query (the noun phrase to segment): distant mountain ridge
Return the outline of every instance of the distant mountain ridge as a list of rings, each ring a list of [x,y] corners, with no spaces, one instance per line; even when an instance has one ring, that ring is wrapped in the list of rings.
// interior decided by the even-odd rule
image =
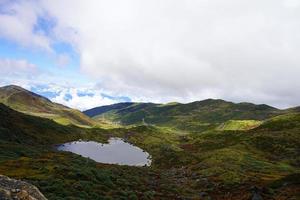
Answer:
[[[10,107],[15,110],[28,114],[42,117],[52,119],[59,123],[64,124],[71,124],[85,126],[92,126],[94,123],[94,121],[84,114],[78,110],[72,109],[60,104],[52,102],[48,99],[44,97],[18,86],[14,85],[7,85],[9,86],[0,87],[0,102]]]
[[[124,124],[125,125],[140,124],[144,123],[158,125],[175,127],[180,129],[189,130],[201,130],[231,120],[264,120],[274,116],[288,112],[285,110],[281,110],[265,104],[258,105],[250,103],[235,103],[226,101],[219,99],[207,99],[202,101],[197,101],[185,104],[177,103],[164,104],[144,103],[135,103],[131,102],[114,104],[107,106],[103,106],[84,111],[85,114],[97,120],[103,118]]]
[[[109,105],[97,107],[84,111],[85,114],[91,117],[93,117],[97,115],[99,115],[103,113],[107,112],[111,110],[118,109],[122,109],[127,107],[135,103],[128,102],[126,103],[120,103]]]
[[[191,131],[199,131],[206,130],[211,128],[224,127],[223,124],[231,120],[225,128],[234,127],[239,123],[239,128],[252,121],[244,122],[239,120],[253,120],[262,121],[278,115],[300,111],[299,107],[297,107],[281,110],[265,104],[256,105],[256,104],[244,102],[240,103],[235,103],[218,99],[208,99],[184,104],[180,103],[170,103],[166,104],[146,103],[127,102],[93,108],[85,111],[83,113],[78,110],[72,109],[60,104],[52,102],[48,99],[16,85],[10,85],[8,86],[0,87],[0,102],[10,107],[15,110],[28,114],[41,117],[52,119],[57,122],[65,125],[72,124],[82,126],[93,126],[107,121],[122,125],[139,125],[143,124],[150,125],[154,125],[177,128],[177,129]],[[254,122],[254,124],[259,124],[259,122]]]

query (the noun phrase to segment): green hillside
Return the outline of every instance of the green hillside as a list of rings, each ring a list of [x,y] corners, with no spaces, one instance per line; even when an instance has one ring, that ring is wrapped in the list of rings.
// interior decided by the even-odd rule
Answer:
[[[250,130],[244,130],[240,131],[234,130],[209,130],[199,134],[184,134],[176,133],[171,130],[145,126],[132,128],[125,134],[128,140],[144,148],[153,156],[153,167],[165,169],[173,169],[175,174],[170,175],[170,179],[182,181],[178,184],[185,188],[189,188],[194,191],[201,190],[210,194],[213,199],[250,199],[249,191],[252,186],[264,186],[265,191],[260,192],[264,199],[269,199],[300,198],[300,187],[299,182],[300,174],[300,113],[283,115],[270,119],[262,123],[262,125]],[[226,197],[222,196],[226,190],[230,195]],[[289,127],[282,125],[287,123]]]
[[[230,120],[226,122],[221,124],[217,129],[222,130],[249,130],[255,128],[259,126],[263,123],[262,121],[254,120]]]
[[[186,191],[178,186],[167,177],[162,176],[163,172],[158,169],[154,169],[146,167],[135,167],[112,165],[97,163],[89,159],[67,152],[60,152],[55,149],[55,145],[80,139],[106,142],[109,137],[114,136],[122,136],[124,129],[111,130],[109,131],[103,129],[91,128],[82,128],[74,126],[65,126],[58,124],[51,120],[28,115],[15,111],[0,103],[0,174],[24,180],[38,187],[43,194],[50,200],[71,199],[83,200],[89,199],[175,199],[178,197],[188,195]]]
[[[72,124],[80,126],[91,126],[95,124],[95,122],[87,116],[77,110],[69,108],[60,104],[54,103],[50,101],[50,100],[46,98],[26,90],[18,86],[10,85],[11,86],[0,87],[0,102],[18,111],[28,114],[42,117],[52,119],[57,122],[65,125]]]
[[[95,119],[107,119],[124,125],[141,124],[145,124],[163,126],[176,128],[182,130],[197,132],[207,130],[214,127],[215,128],[229,120],[264,120],[270,117],[278,115],[285,112],[267,105],[257,105],[249,103],[240,103],[236,104],[222,100],[206,99],[208,100],[194,102],[186,104],[175,103],[165,104],[141,103],[121,103],[108,106],[91,109],[83,112]]]
[[[63,199],[67,197],[71,199],[192,199],[199,199],[201,193],[213,199],[229,199],[234,200],[249,199],[254,195],[251,189],[255,186],[259,188],[259,194],[265,199],[300,198],[299,185],[300,162],[299,158],[300,146],[300,113],[291,113],[277,116],[266,120],[259,126],[250,130],[235,131],[212,128],[199,134],[179,131],[170,128],[147,125],[105,130],[94,128],[81,128],[74,126],[65,126],[58,124],[51,120],[19,113],[0,103],[0,174],[27,181],[37,186],[48,199]],[[71,153],[56,151],[53,145],[80,139],[106,142],[109,137],[121,137],[149,152],[152,157],[152,167],[135,167],[101,164]]]

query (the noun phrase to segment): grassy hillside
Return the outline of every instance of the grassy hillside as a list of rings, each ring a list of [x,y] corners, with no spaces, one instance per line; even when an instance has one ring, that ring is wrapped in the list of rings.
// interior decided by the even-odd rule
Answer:
[[[186,134],[174,133],[172,129],[166,129],[142,126],[129,129],[124,136],[130,141],[146,149],[153,157],[153,167],[163,169],[172,169],[168,175],[170,179],[176,180],[181,187],[188,188],[193,191],[204,191],[210,194],[213,199],[250,199],[251,195],[251,188],[255,186],[259,187],[261,196],[265,199],[296,199],[300,198],[300,187],[299,182],[300,174],[300,113],[283,115],[265,121],[262,125],[250,130],[236,131],[224,130],[212,130],[206,131],[201,134]],[[228,196],[224,195],[227,190]]]
[[[186,104],[175,103],[167,104],[139,103],[121,103],[92,109],[84,112],[95,119],[105,119],[117,122],[125,125],[140,124],[146,124],[170,127],[176,128],[181,130],[198,132],[210,129],[214,127],[215,128],[229,120],[262,120],[284,113],[282,111],[267,105],[258,105],[247,103],[239,103],[237,104],[221,100],[208,99],[208,100],[194,102]]]
[[[103,114],[104,113],[108,112],[112,110],[119,110],[130,106],[134,104],[135,103],[131,103],[129,102],[127,103],[119,103],[111,105],[103,106],[90,109],[84,112],[87,115],[92,117]]]
[[[101,129],[85,129],[81,128],[71,125],[66,126],[58,124],[52,120],[39,117],[33,116],[18,112],[0,103],[0,150],[2,153],[0,157],[0,161],[2,156],[11,155],[9,156],[28,155],[26,154],[32,152],[35,148],[39,149],[40,146],[43,149],[45,145],[51,145],[64,142],[78,139],[83,138],[88,138],[95,139],[92,136],[93,131],[101,130],[102,133],[106,132]],[[97,140],[103,140],[104,137],[103,134],[97,134]],[[21,149],[14,149],[20,144]],[[25,151],[21,151],[22,148]]]
[[[18,86],[10,85],[11,86],[0,87],[0,102],[18,111],[28,114],[42,117],[52,119],[57,122],[65,125],[72,124],[82,126],[91,126],[95,124],[95,122],[87,116],[77,110],[69,108],[60,104],[54,103],[50,101],[50,100],[46,98],[26,90]]]
[[[256,186],[260,195],[265,199],[296,199],[300,197],[299,175],[300,171],[299,153],[300,149],[300,113],[282,115],[266,120],[259,126],[250,130],[236,131],[211,129],[200,134],[177,131],[171,128],[152,126],[146,125],[106,130],[93,128],[86,129],[73,126],[63,126],[50,120],[19,113],[0,103],[0,173],[14,178],[26,180],[35,185],[50,199],[63,199],[67,196],[71,199],[202,199],[209,196],[213,199],[248,200],[253,196],[252,188]],[[153,158],[152,167],[135,167],[101,164],[68,152],[57,152],[52,145],[79,139],[105,141],[112,136],[121,137],[149,152]]]
[[[249,130],[255,128],[259,126],[263,123],[262,121],[254,120],[230,120],[226,122],[221,124],[217,129],[220,130]]]
[[[37,186],[46,197],[51,200],[68,199],[151,199],[155,198],[164,199],[176,199],[176,195],[180,196],[180,189],[165,177],[160,177],[160,171],[153,170],[150,168],[122,166],[101,164],[74,154],[66,152],[60,152],[55,150],[53,145],[80,139],[106,142],[109,137],[113,135],[113,131],[108,131],[101,129],[89,129],[72,126],[64,126],[47,119],[28,115],[17,112],[0,103],[0,174],[12,177],[12,178],[25,180]]]

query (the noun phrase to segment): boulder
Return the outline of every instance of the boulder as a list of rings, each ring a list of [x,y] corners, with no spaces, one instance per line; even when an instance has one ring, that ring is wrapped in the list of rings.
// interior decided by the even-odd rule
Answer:
[[[38,188],[33,185],[23,181],[12,179],[6,176],[0,175],[0,199],[3,200],[47,200],[44,195],[40,192]]]

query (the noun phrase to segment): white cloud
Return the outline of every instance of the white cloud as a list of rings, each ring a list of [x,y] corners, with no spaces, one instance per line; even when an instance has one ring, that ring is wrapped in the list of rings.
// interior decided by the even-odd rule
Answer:
[[[37,7],[55,19],[57,23],[53,31],[56,39],[71,43],[79,54],[82,72],[90,76],[97,83],[100,88],[137,99],[142,99],[152,101],[173,101],[177,99],[183,101],[197,100],[211,97],[222,98],[235,101],[251,101],[259,103],[268,103],[278,106],[298,105],[300,101],[300,82],[298,77],[300,73],[300,58],[298,54],[300,50],[300,8],[296,0],[230,0],[226,1],[220,0],[154,0],[150,1],[142,0],[113,0],[109,1],[99,0],[86,1],[82,0],[42,0]]]
[[[4,2],[0,2],[0,6],[1,10],[0,15],[0,37],[8,38],[24,46],[29,47],[37,47],[49,51],[51,51],[50,43],[50,39],[42,33],[34,31],[34,28],[37,23],[38,16],[43,13],[40,6],[38,8],[36,1],[15,1],[11,2],[7,1],[2,1]]]
[[[9,59],[5,58],[5,59],[0,58],[0,75],[11,76],[21,76],[26,75],[24,76],[32,75],[36,73],[37,73],[37,68],[34,64],[30,63],[26,60],[19,60]]]
[[[288,7],[295,8],[300,6],[300,1],[298,0],[285,0],[284,3],[284,5]]]
[[[117,101],[102,96],[100,92],[98,91],[92,91],[87,89],[79,88],[61,88],[60,92],[59,90],[59,95],[50,99],[54,102],[62,104],[72,108],[76,108],[82,111],[85,110],[96,107],[104,105],[108,105],[110,104],[117,103]],[[90,96],[88,95],[79,95],[79,93],[89,93],[94,94]],[[67,100],[66,96],[70,96]]]
[[[62,53],[64,54],[58,54],[57,57],[57,63],[59,67],[65,67],[69,64],[70,60],[70,58],[68,54]]]

